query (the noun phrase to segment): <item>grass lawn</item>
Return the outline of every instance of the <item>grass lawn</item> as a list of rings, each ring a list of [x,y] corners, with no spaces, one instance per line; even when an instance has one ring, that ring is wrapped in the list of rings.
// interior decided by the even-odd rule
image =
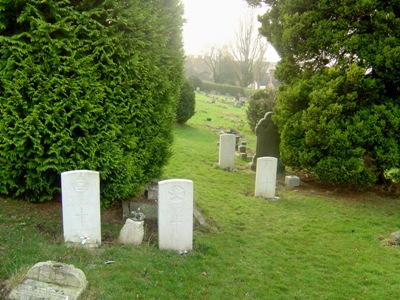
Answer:
[[[4,291],[20,279],[22,274],[37,262],[52,260],[70,264],[83,270],[89,283],[83,299],[395,299],[400,298],[399,268],[400,264],[400,247],[383,246],[379,240],[400,228],[400,198],[374,189],[359,191],[346,187],[333,187],[310,180],[294,190],[285,190],[280,177],[277,190],[279,200],[273,201],[254,197],[254,174],[247,163],[237,158],[235,170],[229,172],[217,168],[219,132],[234,129],[242,134],[250,150],[255,148],[255,136],[249,132],[245,119],[245,108],[237,108],[222,102],[223,96],[212,105],[211,98],[197,94],[197,113],[186,125],[176,128],[173,156],[162,179],[181,178],[190,179],[194,181],[195,204],[209,223],[206,227],[195,222],[194,249],[184,256],[174,251],[158,250],[156,221],[147,219],[145,241],[140,247],[121,246],[116,242],[122,225],[122,213],[119,205],[102,212],[103,254],[95,254],[82,249],[65,248],[62,238],[61,204],[59,200],[42,204],[33,204],[5,198],[0,199],[0,287]],[[105,264],[109,259],[116,263]]]

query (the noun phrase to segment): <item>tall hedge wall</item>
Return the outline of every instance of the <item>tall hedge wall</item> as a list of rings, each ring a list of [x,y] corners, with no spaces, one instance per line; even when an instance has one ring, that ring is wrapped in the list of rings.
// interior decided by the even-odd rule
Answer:
[[[102,203],[106,205],[116,200],[136,195],[144,184],[160,174],[170,155],[175,108],[183,73],[182,26],[182,8],[179,0],[134,0],[112,1],[69,0],[55,1],[30,0],[26,1],[4,0],[0,4],[0,193],[14,197],[21,196],[30,201],[43,201],[51,199],[60,192],[60,172],[76,169],[87,169],[100,171]]]

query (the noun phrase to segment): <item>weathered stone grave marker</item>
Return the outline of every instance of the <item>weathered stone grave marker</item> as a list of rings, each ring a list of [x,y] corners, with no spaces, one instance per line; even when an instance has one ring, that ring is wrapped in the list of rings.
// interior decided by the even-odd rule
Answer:
[[[37,300],[41,299],[46,300],[73,300],[78,299],[85,289],[87,284],[86,278],[83,272],[71,265],[48,261],[49,262],[40,262],[33,266],[27,273],[20,284],[14,289],[12,291],[8,297],[8,299],[14,299],[19,300],[24,299]]]
[[[101,245],[101,228],[100,205],[100,183],[99,172],[86,170],[76,170],[72,171],[64,172],[61,175],[62,199],[63,225],[63,233],[65,242],[86,244],[88,246],[97,246]]]
[[[255,190],[255,196],[260,197],[272,199],[275,198],[276,184],[277,166],[278,162],[277,158],[273,157],[261,157],[257,159],[256,181]]]
[[[255,129],[257,138],[256,141],[256,152],[252,161],[251,168],[254,172],[257,167],[257,159],[260,157],[274,157],[279,159],[280,151],[279,152],[280,137],[277,126],[273,123],[272,118],[272,112],[267,112],[264,117],[264,118],[259,121]]]
[[[289,175],[285,176],[285,184],[287,188],[292,188],[296,187],[300,185],[300,178],[297,176],[292,175]]]
[[[220,135],[219,156],[219,166],[223,169],[233,168],[234,164],[235,156],[236,134],[222,134]]]
[[[193,238],[193,183],[191,180],[181,179],[172,179],[158,182],[159,191],[158,210],[158,219],[159,247],[160,249],[183,250],[192,250]]]

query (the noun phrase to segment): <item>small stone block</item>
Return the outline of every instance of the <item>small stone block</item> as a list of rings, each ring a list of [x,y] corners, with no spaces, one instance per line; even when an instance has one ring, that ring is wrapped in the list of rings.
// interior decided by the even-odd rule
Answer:
[[[285,184],[287,188],[292,188],[296,187],[300,185],[300,178],[298,176],[288,175],[290,176],[285,176]]]

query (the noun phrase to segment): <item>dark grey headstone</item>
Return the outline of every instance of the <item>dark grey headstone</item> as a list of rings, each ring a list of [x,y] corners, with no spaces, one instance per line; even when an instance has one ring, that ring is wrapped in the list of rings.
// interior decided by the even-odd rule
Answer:
[[[273,157],[277,158],[279,164],[280,153],[279,149],[280,141],[280,137],[277,126],[273,123],[272,118],[272,112],[267,112],[264,117],[258,123],[256,127],[256,134],[257,138],[256,143],[256,152],[252,160],[251,169],[256,172],[257,164],[257,159],[260,157]],[[280,169],[280,167],[277,168]]]

